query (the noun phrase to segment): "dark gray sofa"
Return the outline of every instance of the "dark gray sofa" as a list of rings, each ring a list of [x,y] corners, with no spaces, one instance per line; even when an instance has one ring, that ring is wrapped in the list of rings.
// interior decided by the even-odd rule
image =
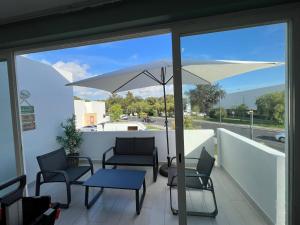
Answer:
[[[102,166],[104,170],[107,165],[111,165],[115,168],[120,165],[131,166],[149,166],[153,167],[153,179],[155,182],[157,178],[158,168],[158,158],[157,149],[155,146],[155,137],[142,137],[136,138],[138,137],[131,138],[117,137],[116,139],[115,146],[110,148],[103,153],[102,162]],[[111,157],[107,159],[107,155],[110,151],[114,154]]]

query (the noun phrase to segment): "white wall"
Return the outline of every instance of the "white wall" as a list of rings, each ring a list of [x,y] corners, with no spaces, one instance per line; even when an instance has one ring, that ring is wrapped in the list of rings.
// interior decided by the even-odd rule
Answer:
[[[97,124],[106,121],[106,118],[104,118],[105,112],[106,114],[105,106],[105,102],[99,101],[94,101],[86,102],[83,100],[74,100],[74,109],[76,117],[76,127],[79,128],[85,126],[85,114],[88,113],[96,113],[97,115]]]
[[[18,84],[18,90],[26,89],[31,93],[31,97],[27,101],[35,107],[36,129],[28,131],[22,132],[22,140],[25,163],[25,168],[29,183],[35,180],[35,176],[38,170],[38,166],[36,156],[41,155],[59,148],[59,146],[56,141],[56,136],[61,134],[62,130],[60,127],[60,123],[71,117],[74,112],[73,99],[73,88],[65,86],[69,81],[51,66],[22,57],[17,57],[16,64]]]
[[[280,225],[285,224],[285,154],[237,134],[222,128],[217,129],[218,151],[218,159],[219,163],[231,176],[266,215],[269,217],[273,224]]]
[[[128,132],[120,131],[105,131],[103,132],[83,132],[83,143],[80,148],[81,153],[80,154],[91,157],[94,160],[102,160],[102,155],[104,151],[111,147],[115,145],[115,137],[155,137],[156,146],[158,149],[159,162],[165,162],[167,157],[166,140],[165,131],[126,131]],[[213,137],[214,133],[213,130],[185,130],[185,137],[186,142],[185,147],[185,155],[199,157],[202,147],[204,145],[209,152],[213,152],[214,146],[214,142]],[[170,156],[176,156],[175,143],[175,131],[169,131],[169,136]]]

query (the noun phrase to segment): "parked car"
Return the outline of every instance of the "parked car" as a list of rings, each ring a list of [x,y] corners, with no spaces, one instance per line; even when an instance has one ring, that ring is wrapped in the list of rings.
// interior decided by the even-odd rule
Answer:
[[[90,126],[85,126],[79,129],[82,131],[85,132],[92,132],[97,131],[97,126],[95,125],[88,125]]]
[[[283,143],[285,142],[285,132],[281,132],[279,134],[278,132],[275,136],[275,138],[278,142],[279,141]]]
[[[126,115],[121,115],[120,119],[124,120],[128,120],[128,116]]]

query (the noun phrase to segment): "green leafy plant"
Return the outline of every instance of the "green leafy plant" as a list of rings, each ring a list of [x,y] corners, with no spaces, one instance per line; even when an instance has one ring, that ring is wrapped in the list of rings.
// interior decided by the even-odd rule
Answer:
[[[76,128],[76,119],[74,114],[72,117],[66,120],[66,123],[61,123],[61,127],[63,128],[63,135],[61,136],[57,136],[56,139],[59,144],[64,148],[67,153],[71,155],[74,154],[78,153],[79,150],[78,149],[82,142],[82,135]]]

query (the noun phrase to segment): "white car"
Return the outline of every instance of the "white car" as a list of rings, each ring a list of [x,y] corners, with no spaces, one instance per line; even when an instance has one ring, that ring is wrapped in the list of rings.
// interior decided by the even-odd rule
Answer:
[[[120,119],[124,120],[128,120],[128,116],[126,115],[121,115]]]
[[[275,136],[275,138],[278,142],[279,141],[283,143],[285,142],[285,132],[281,132],[279,134],[278,132]]]
[[[91,125],[89,126],[85,126],[79,129],[82,131],[85,132],[92,132],[97,131],[97,126],[95,125]]]

